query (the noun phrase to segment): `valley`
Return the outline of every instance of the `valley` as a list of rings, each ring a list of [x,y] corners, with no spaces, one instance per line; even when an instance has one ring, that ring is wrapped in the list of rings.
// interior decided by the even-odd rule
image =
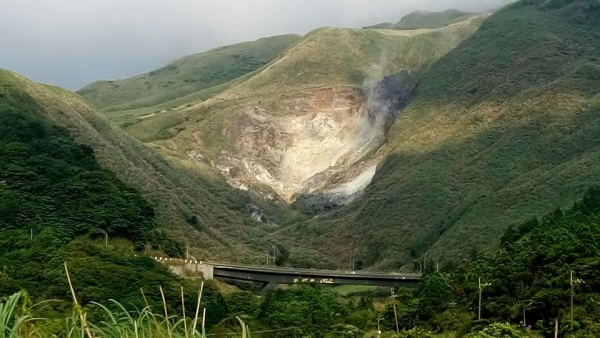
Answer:
[[[99,80],[74,92],[33,81],[10,70],[0,69],[0,337],[175,338],[205,337],[326,338],[449,338],[600,337],[600,104],[600,3],[596,0],[518,0],[490,13],[463,10],[415,11],[394,21],[359,28],[321,27],[302,35],[278,35],[221,47],[179,58],[156,69],[129,78]]]

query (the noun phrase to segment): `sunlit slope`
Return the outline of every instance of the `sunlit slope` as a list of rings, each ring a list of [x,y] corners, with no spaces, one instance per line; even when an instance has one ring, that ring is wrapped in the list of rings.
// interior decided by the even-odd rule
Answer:
[[[174,61],[159,69],[127,79],[110,81],[101,81],[93,83],[80,90],[79,93],[91,101],[99,108],[105,111],[121,111],[157,105],[186,95],[219,85],[258,69],[278,56],[283,50],[296,41],[299,37],[295,35],[285,35],[259,39],[255,41],[221,47],[202,53],[187,56]]]
[[[220,176],[208,167],[187,168],[176,161],[169,163],[155,152],[110,123],[78,95],[56,87],[40,85],[8,71],[0,69],[0,82],[4,95],[8,95],[25,111],[34,109],[47,118],[57,126],[66,128],[78,142],[92,147],[99,162],[103,167],[115,172],[121,180],[139,189],[155,208],[157,222],[166,229],[191,247],[191,252],[199,257],[224,260],[234,260],[241,259],[252,260],[262,237],[267,233],[268,228],[250,219],[250,213],[246,208],[247,204],[252,202],[247,193],[234,191],[228,187]],[[262,261],[262,254],[257,254],[256,259]],[[270,217],[277,219],[271,212]]]
[[[331,28],[324,28],[311,32],[285,51],[281,56],[258,71],[226,84],[228,88],[219,94],[207,100],[193,100],[192,94],[175,109],[163,111],[142,119],[136,124],[126,128],[131,134],[144,141],[169,139],[185,130],[181,136],[186,138],[190,136],[189,132],[194,132],[198,135],[197,129],[203,129],[202,133],[208,133],[206,143],[216,143],[219,147],[227,144],[227,140],[219,140],[221,136],[218,128],[236,110],[248,105],[265,104],[296,94],[310,96],[310,91],[319,88],[352,87],[360,87],[366,82],[403,71],[421,73],[435,61],[473,33],[483,21],[486,16],[480,16],[437,30],[394,31],[388,30],[366,30]]]
[[[437,62],[423,78],[410,104],[390,130],[387,160],[379,167],[374,179],[361,200],[347,208],[295,229],[293,234],[327,248],[327,254],[347,260],[352,253],[346,248],[357,247],[354,256],[381,267],[412,266],[412,261],[426,254],[430,259],[450,260],[496,244],[508,226],[547,212],[559,205],[569,205],[600,177],[600,3],[593,0],[555,1],[520,1],[491,16],[472,37]],[[291,237],[291,232],[281,234],[282,238]]]
[[[330,185],[359,180],[343,188],[344,196],[353,194],[364,187],[362,173],[371,171],[373,161],[360,165],[363,158],[376,150],[385,136],[383,125],[373,125],[369,114],[387,114],[391,112],[371,112],[366,92],[370,82],[379,81],[385,76],[401,73],[415,81],[437,60],[473,33],[486,17],[478,16],[466,21],[436,30],[395,31],[324,28],[312,32],[284,51],[281,56],[256,72],[228,84],[228,89],[207,100],[188,103],[182,106],[146,117],[127,128],[128,133],[145,142],[152,143],[167,155],[195,162],[192,158],[217,167],[238,186],[249,185],[261,190],[265,186],[290,203],[300,196],[337,188]]]

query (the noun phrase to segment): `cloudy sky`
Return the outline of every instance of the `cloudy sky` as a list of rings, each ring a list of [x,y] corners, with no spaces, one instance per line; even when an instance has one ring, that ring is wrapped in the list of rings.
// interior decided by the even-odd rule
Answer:
[[[397,21],[404,15],[415,10],[437,11],[452,8],[471,11],[483,11],[500,6],[509,0],[0,0],[0,67],[15,71],[37,81],[57,85],[74,90],[96,80],[122,78],[157,68],[169,61],[188,54],[204,51],[222,45],[251,40],[266,36],[291,33],[304,34],[320,26],[358,27],[388,21]]]

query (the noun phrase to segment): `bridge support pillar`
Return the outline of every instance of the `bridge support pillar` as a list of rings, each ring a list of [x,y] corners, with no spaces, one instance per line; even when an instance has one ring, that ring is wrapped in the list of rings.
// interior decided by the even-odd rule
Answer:
[[[259,290],[259,295],[263,296],[267,294],[268,291],[273,290],[277,287],[278,284],[273,282],[265,282]]]
[[[197,270],[201,272],[203,276],[204,280],[212,280],[214,277],[214,266],[210,264],[202,264],[202,263],[197,265]]]

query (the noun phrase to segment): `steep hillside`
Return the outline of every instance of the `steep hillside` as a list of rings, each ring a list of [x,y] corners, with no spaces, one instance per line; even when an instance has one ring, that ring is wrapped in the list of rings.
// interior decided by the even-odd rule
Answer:
[[[153,151],[111,124],[77,95],[58,88],[40,85],[5,70],[0,70],[0,86],[3,100],[10,99],[8,106],[22,105],[21,110],[37,114],[55,126],[63,128],[78,142],[90,146],[81,151],[93,151],[100,165],[116,173],[118,178],[140,190],[151,203],[156,213],[156,222],[191,247],[190,252],[198,257],[223,260],[262,260],[262,246],[271,245],[260,241],[273,228],[265,223],[252,220],[252,216],[278,222],[285,222],[286,214],[278,209],[251,196],[246,192],[234,191],[226,185],[221,176],[209,167],[199,165],[192,169],[175,161],[169,163]]]
[[[559,205],[568,205],[581,196],[586,188],[600,180],[600,36],[600,3],[595,0],[527,0],[510,5],[488,19],[474,35],[436,63],[422,79],[411,102],[390,130],[386,160],[378,169],[363,198],[346,208],[279,234],[281,239],[298,236],[295,240],[310,240],[318,246],[326,247],[329,255],[347,261],[352,254],[370,264],[386,268],[412,265],[411,260],[424,257],[454,260],[471,252],[493,245],[511,224],[522,222],[535,215],[544,214]]]
[[[234,186],[274,193],[288,201],[303,199],[309,205],[321,201],[345,204],[361,192],[372,177],[377,160],[376,151],[384,141],[386,132],[401,108],[405,106],[415,83],[429,66],[473,33],[486,17],[479,16],[441,29],[404,31],[322,28],[310,33],[285,51],[281,56],[251,75],[233,81],[225,91],[205,101],[196,101],[144,119],[127,128],[128,132],[170,156],[211,165],[219,169]]]
[[[478,14],[465,12],[454,9],[451,9],[440,12],[416,11],[404,16],[398,23],[382,23],[370,26],[364,27],[366,29],[385,29],[406,30],[410,30],[426,28],[432,29],[444,27],[454,23],[456,23],[468,19]]]
[[[94,103],[98,108],[108,112],[136,109],[164,103],[180,97],[219,85],[256,70],[274,59],[287,47],[298,40],[299,36],[293,35],[285,35],[259,39],[255,41],[221,47],[202,53],[187,56],[174,61],[159,69],[127,79],[111,81],[101,81],[92,83],[78,92]],[[116,122],[127,122],[122,115],[107,114],[111,117],[117,116],[121,118]]]

